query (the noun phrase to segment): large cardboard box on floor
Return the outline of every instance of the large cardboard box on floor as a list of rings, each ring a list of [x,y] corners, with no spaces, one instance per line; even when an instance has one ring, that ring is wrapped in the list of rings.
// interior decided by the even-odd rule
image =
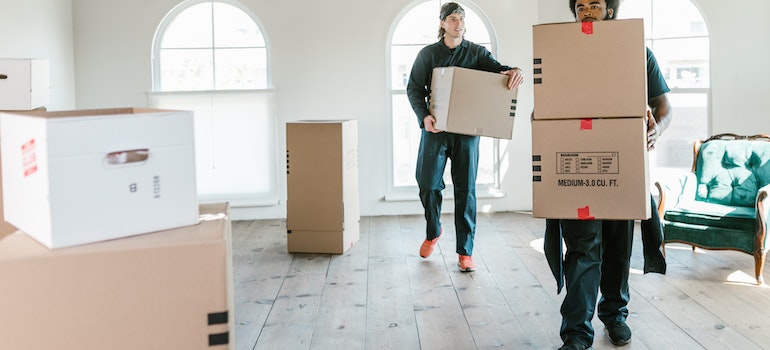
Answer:
[[[586,23],[573,22],[535,25],[533,29],[534,79],[534,119],[609,118],[645,116],[647,107],[646,86],[646,52],[643,23],[640,18]]]
[[[0,60],[0,110],[31,110],[48,105],[50,99],[49,66],[49,61],[46,59],[10,59],[4,58]]]
[[[485,136],[503,139],[511,139],[516,109],[518,88],[512,90],[507,88],[508,75],[458,67],[438,67],[433,69],[431,85],[430,112],[437,119],[435,127],[440,130],[459,134]]]
[[[328,121],[306,121],[290,122],[286,124],[287,162],[287,240],[289,252],[342,254],[359,240],[359,224],[360,218],[358,176],[358,133],[356,120],[332,120]]]
[[[532,120],[533,182],[533,216],[541,218],[586,219],[646,219],[650,217],[650,200],[648,154],[646,147],[646,128],[644,117],[634,118]]]
[[[69,248],[50,250],[20,231],[0,239],[0,349],[114,350],[225,349],[233,348],[234,315],[232,301],[232,260],[230,222],[226,203],[201,206],[200,224],[170,230]],[[87,212],[79,217],[84,222],[91,219]]]
[[[119,108],[108,109],[50,112],[0,113],[0,139],[2,158],[4,215],[7,221],[51,248],[59,248],[195,224],[199,218],[196,186],[193,120],[192,112],[150,109]]]

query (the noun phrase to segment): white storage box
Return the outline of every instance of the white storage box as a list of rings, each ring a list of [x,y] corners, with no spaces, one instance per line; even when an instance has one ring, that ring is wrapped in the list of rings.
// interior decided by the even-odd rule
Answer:
[[[42,107],[47,106],[50,98],[49,67],[49,63],[47,59],[0,59],[0,110],[31,110]]]
[[[188,111],[123,108],[113,109],[48,112],[0,112],[0,148],[2,152],[3,197],[6,220],[50,248],[65,247],[195,224],[199,216],[196,187],[193,113]]]

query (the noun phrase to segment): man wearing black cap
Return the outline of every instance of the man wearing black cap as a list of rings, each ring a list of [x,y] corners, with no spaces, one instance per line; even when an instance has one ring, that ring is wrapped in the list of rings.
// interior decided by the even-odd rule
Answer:
[[[471,257],[473,248],[476,220],[476,200],[475,185],[478,167],[479,149],[479,137],[450,133],[435,129],[436,118],[430,114],[428,105],[433,68],[454,66],[481,70],[509,75],[508,87],[512,89],[519,86],[523,80],[522,70],[499,64],[485,47],[464,40],[465,26],[465,11],[458,3],[450,2],[441,6],[440,15],[439,41],[422,49],[415,60],[407,87],[407,92],[411,105],[417,116],[422,132],[417,162],[416,177],[426,220],[426,238],[420,249],[420,256],[426,258],[432,253],[442,232],[440,218],[442,199],[441,191],[445,188],[443,177],[447,159],[451,159],[452,182],[454,186],[456,245],[456,251],[459,256],[458,264],[462,272],[474,271],[476,267]]]

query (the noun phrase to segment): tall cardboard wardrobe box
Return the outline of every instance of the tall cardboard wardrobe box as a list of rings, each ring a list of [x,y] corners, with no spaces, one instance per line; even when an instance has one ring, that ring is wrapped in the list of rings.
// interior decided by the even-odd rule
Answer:
[[[360,218],[358,178],[358,137],[356,120],[327,120],[325,121],[307,121],[287,122],[286,127],[287,162],[287,243],[289,252],[341,254],[353,246],[359,239],[359,222]]]

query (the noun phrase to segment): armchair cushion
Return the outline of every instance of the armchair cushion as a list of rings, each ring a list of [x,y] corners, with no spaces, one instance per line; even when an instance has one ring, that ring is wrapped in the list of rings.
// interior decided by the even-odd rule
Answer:
[[[729,140],[731,141],[706,142],[701,145],[696,169],[697,187],[695,200],[731,206],[736,206],[754,208],[756,201],[756,195],[760,187],[767,185],[770,180],[770,147],[766,147],[766,144],[754,142],[747,140]]]
[[[666,211],[664,215],[664,219],[669,221],[689,224],[732,229],[752,232],[756,231],[756,212],[754,207],[730,206],[720,204],[697,201],[688,201]]]

